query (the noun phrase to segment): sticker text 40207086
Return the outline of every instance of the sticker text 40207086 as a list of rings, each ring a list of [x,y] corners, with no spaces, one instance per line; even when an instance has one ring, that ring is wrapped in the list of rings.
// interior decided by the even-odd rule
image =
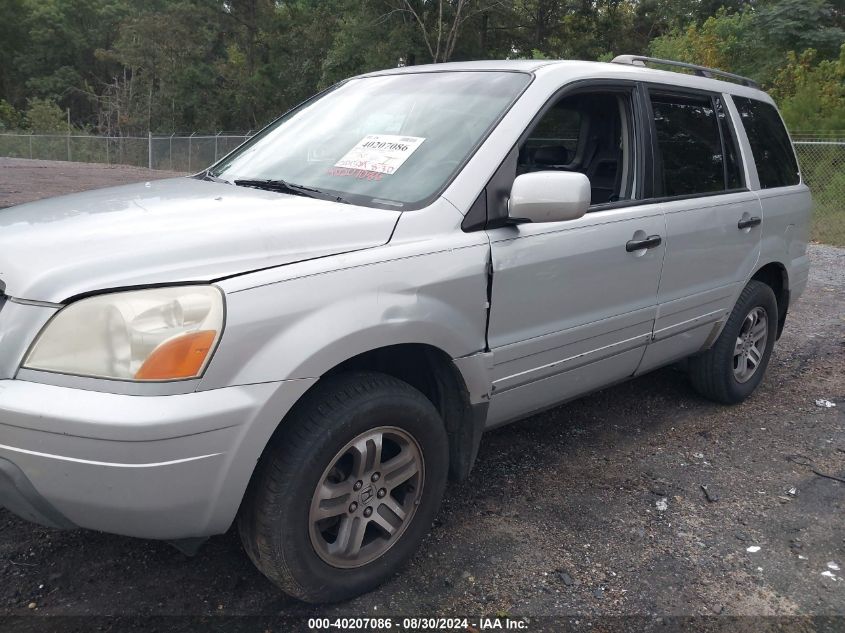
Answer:
[[[371,134],[365,137],[346,153],[333,167],[342,169],[361,170],[367,172],[389,175],[393,174],[420,146],[426,138],[408,136]],[[355,175],[338,173],[333,175]]]

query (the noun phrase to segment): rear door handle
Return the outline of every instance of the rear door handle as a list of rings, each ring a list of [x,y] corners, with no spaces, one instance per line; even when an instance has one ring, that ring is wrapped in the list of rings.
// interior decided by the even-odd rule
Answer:
[[[626,252],[633,252],[644,249],[650,249],[659,246],[662,242],[661,236],[657,235],[653,235],[641,240],[629,240],[626,244]]]
[[[762,221],[760,217],[751,217],[749,218],[740,220],[737,225],[739,229],[744,229],[749,228],[760,225]]]

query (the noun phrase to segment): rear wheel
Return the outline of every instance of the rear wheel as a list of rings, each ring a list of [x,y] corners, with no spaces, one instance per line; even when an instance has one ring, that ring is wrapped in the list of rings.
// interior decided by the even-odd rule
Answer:
[[[349,598],[372,589],[392,575],[411,557],[432,523],[440,504],[448,470],[448,443],[444,425],[433,405],[413,387],[389,376],[365,371],[327,378],[300,402],[264,454],[238,519],[243,545],[258,568],[290,595],[309,602],[327,602]]]
[[[774,293],[769,286],[753,279],[743,290],[721,334],[711,349],[701,355],[691,358],[689,364],[691,382],[696,390],[709,399],[728,404],[739,403],[748,397],[762,380],[769,361],[777,333],[778,310]]]

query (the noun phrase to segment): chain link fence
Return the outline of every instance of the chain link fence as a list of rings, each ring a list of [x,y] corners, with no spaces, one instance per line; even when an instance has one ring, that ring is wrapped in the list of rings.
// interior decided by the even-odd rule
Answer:
[[[102,136],[74,134],[32,134],[6,133],[0,134],[0,155],[5,157],[128,165],[152,169],[192,173],[205,168],[224,156],[248,139],[252,132],[238,134],[190,135]]]
[[[794,144],[804,180],[812,191],[815,206],[813,216],[811,238],[815,241],[845,247],[845,140],[830,140],[822,138],[821,140],[795,140]]]
[[[51,135],[10,133],[0,134],[0,156],[9,157],[130,165],[153,169],[192,173],[200,170],[217,161],[250,137],[252,132],[238,134],[219,133],[212,135],[160,135],[111,137],[75,134],[66,135],[56,134]],[[813,192],[815,204],[812,232],[812,240],[845,247],[845,134],[829,133],[825,134],[802,132],[795,135],[794,143],[805,181]]]

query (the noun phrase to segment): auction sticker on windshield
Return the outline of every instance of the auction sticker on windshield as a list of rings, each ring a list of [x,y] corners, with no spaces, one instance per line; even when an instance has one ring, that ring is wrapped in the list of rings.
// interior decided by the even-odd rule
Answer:
[[[336,163],[334,167],[354,169],[385,174],[393,174],[420,146],[426,138],[397,135],[372,134],[363,138]]]

